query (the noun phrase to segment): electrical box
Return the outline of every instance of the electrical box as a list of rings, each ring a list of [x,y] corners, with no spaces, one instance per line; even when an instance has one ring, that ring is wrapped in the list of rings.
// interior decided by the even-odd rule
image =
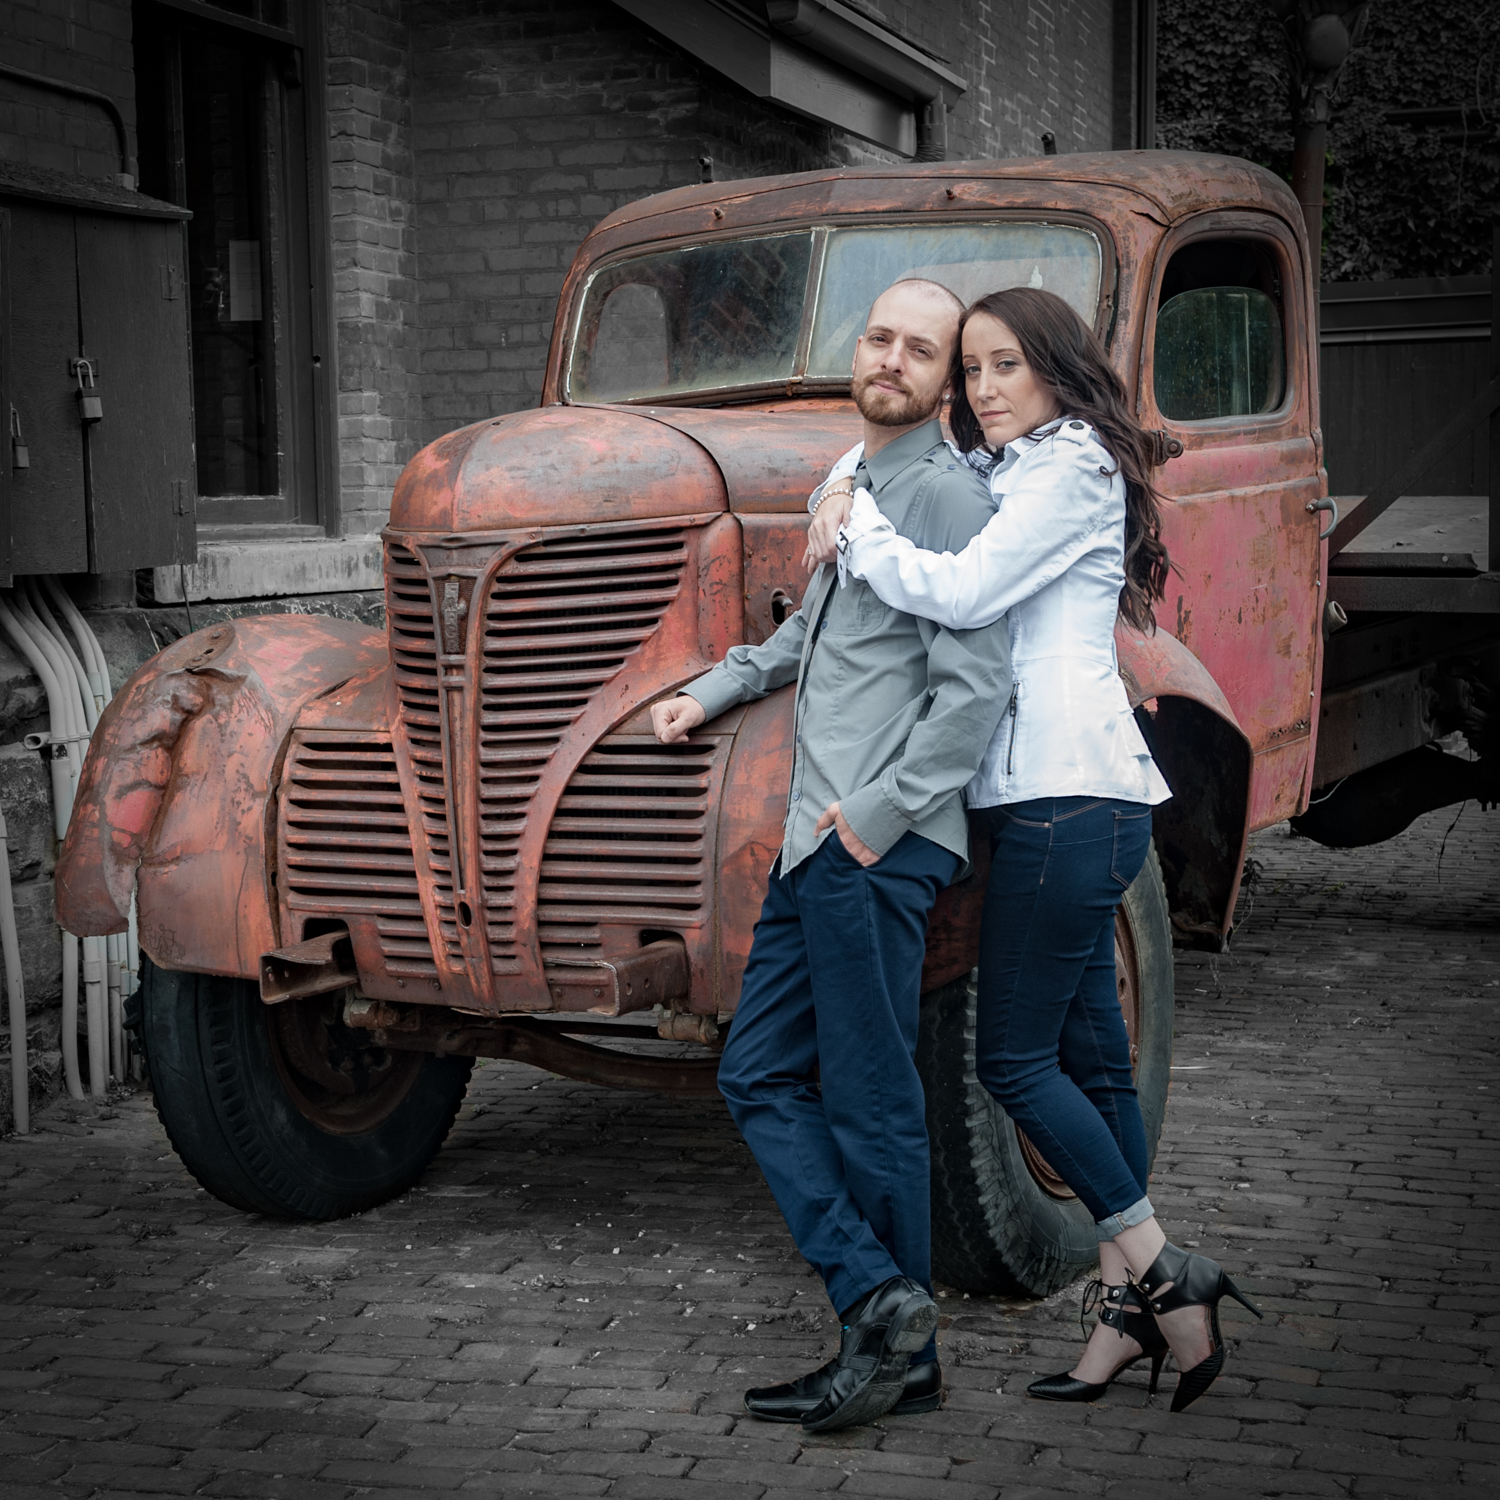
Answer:
[[[184,209],[102,181],[76,178],[15,163],[0,163],[0,406],[9,439],[0,461],[0,585],[26,574],[124,571],[196,560],[195,473],[188,300],[185,287]]]

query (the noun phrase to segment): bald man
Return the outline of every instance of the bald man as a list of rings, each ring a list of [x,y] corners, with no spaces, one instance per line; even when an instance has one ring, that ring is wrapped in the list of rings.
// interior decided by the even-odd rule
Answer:
[[[962,796],[997,726],[1011,689],[1008,626],[956,633],[884,606],[867,585],[823,566],[812,577],[801,607],[764,645],[734,647],[721,665],[651,711],[658,739],[676,743],[705,720],[796,680],[796,738],[784,830],[719,1073],[720,1090],[762,1169],[801,1253],[818,1269],[843,1326],[840,1352],[827,1366],[784,1385],[749,1390],[744,1405],[754,1415],[824,1432],[941,1404],[941,1376],[932,1339],[938,1317],[930,1286],[929,1157],[923,1091],[914,1060],[927,921],[937,894],[967,866],[968,830]],[[925,549],[960,551],[994,513],[989,487],[945,445],[938,419],[963,308],[951,293],[931,282],[905,279],[877,298],[854,354],[852,389],[865,429],[851,488],[866,488],[897,529]]]

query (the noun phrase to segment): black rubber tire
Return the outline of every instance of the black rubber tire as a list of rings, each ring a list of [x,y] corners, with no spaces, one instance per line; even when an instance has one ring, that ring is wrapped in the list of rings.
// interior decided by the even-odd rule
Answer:
[[[976,988],[971,976],[924,996],[917,1059],[925,1087],[932,1160],[931,1185],[934,1276],[941,1282],[967,1292],[1048,1296],[1097,1262],[1098,1246],[1093,1217],[1076,1198],[1061,1199],[1043,1190],[1027,1165],[1013,1124],[976,1079],[974,1051]],[[1166,1107],[1172,1052],[1174,997],[1171,927],[1160,868],[1154,848],[1121,904],[1136,944],[1140,1015],[1136,1076],[1146,1133],[1153,1161]]]
[[[243,1211],[296,1220],[327,1220],[366,1210],[402,1193],[417,1180],[441,1147],[465,1095],[473,1059],[393,1054],[411,1081],[395,1091],[386,1114],[371,1129],[323,1129],[291,1094],[257,987],[248,981],[160,969],[143,957],[139,1032],[159,1116],[176,1153],[201,1185],[224,1202]]]

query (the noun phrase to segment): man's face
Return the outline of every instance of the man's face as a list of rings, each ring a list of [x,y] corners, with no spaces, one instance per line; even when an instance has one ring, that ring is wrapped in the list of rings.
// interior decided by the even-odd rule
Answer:
[[[958,312],[946,299],[920,286],[898,285],[881,294],[873,306],[863,335],[857,342],[853,364],[852,395],[862,416],[875,425],[892,427],[911,426],[936,414],[948,383],[950,360],[957,332]]]

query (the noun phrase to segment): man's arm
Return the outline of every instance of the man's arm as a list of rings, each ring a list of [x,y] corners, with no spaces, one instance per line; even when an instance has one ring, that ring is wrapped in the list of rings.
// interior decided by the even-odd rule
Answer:
[[[803,607],[788,617],[770,638],[759,646],[743,645],[731,647],[724,661],[683,689],[680,697],[656,703],[652,708],[653,729],[661,743],[673,743],[684,738],[693,728],[741,703],[756,700],[797,679],[807,632],[805,603],[815,595],[821,574],[809,583]]]
[[[946,630],[923,619],[917,622],[927,645],[927,689],[933,699],[926,716],[913,729],[900,756],[876,778],[841,800],[839,810],[860,840],[881,856],[946,798],[970,784],[1005,712],[1011,689],[1009,621],[1002,619],[979,630]]]

